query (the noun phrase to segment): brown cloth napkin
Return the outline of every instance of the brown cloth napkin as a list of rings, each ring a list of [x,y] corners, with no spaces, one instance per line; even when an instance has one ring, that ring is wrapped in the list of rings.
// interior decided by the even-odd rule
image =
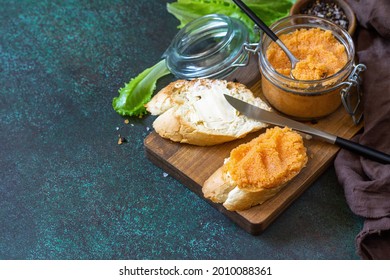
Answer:
[[[390,153],[390,0],[348,0],[356,15],[359,25],[355,39],[357,54],[359,61],[367,66],[367,70],[363,74],[364,129],[362,133],[353,138],[353,140],[386,153]],[[334,164],[337,176],[344,189],[347,203],[354,213],[365,218],[363,229],[356,237],[357,253],[364,259],[390,259],[390,164],[382,164],[360,157],[345,150],[341,150],[337,156]]]

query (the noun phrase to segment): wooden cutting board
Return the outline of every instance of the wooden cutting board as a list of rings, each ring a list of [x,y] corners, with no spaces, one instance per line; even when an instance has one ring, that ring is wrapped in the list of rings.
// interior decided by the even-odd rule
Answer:
[[[267,228],[276,217],[280,214],[312,184],[332,162],[339,148],[333,145],[317,140],[304,140],[308,152],[309,160],[306,167],[275,196],[261,205],[255,206],[248,210],[235,212],[228,211],[220,204],[214,203],[204,197],[202,193],[202,185],[223,163],[224,159],[229,156],[231,150],[242,143],[247,142],[265,131],[262,130],[235,141],[209,147],[201,147],[185,144],[176,143],[162,138],[155,132],[150,133],[144,141],[146,157],[157,166],[178,180],[200,197],[204,199],[248,232],[254,235],[258,235]],[[351,118],[341,106],[338,110],[329,116],[320,120],[316,123],[306,123],[309,125],[336,135],[349,139],[363,127],[354,125]],[[235,79],[245,84],[257,95],[262,96],[260,77],[256,66],[252,61],[249,66],[233,74],[229,79]]]

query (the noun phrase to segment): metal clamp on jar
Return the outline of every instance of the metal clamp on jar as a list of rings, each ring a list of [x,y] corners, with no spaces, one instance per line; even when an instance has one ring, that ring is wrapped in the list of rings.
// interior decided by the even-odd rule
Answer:
[[[362,91],[360,87],[361,83],[360,72],[365,71],[367,67],[363,64],[359,64],[354,67],[352,72],[346,81],[341,84],[346,86],[341,90],[341,99],[344,106],[346,110],[351,116],[355,124],[359,124],[362,119],[363,115],[363,107],[361,102],[362,98]]]

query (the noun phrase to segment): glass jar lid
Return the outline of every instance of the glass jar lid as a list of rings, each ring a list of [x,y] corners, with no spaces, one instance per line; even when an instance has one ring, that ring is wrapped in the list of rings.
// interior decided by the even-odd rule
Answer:
[[[178,32],[171,44],[164,54],[167,66],[171,73],[178,77],[183,79],[206,78],[221,78],[229,74],[248,60],[248,52],[243,49],[249,38],[249,34],[247,29],[241,21],[224,15],[216,14],[211,14],[196,19],[188,24]]]

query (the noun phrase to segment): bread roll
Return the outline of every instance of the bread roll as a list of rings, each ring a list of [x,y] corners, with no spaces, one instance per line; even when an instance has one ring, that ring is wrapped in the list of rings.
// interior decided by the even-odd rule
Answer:
[[[176,142],[185,143],[201,146],[206,146],[218,144],[234,140],[245,136],[251,132],[257,131],[267,126],[267,125],[261,122],[250,119],[238,113],[226,100],[223,94],[228,94],[266,110],[270,110],[270,107],[263,102],[260,98],[254,96],[252,92],[245,86],[239,83],[222,80],[204,79],[196,79],[191,81],[179,80],[171,83],[155,95],[150,102],[146,104],[146,109],[153,115],[158,115],[152,126],[160,136]]]
[[[293,178],[299,173],[306,164],[308,159],[301,135],[286,127],[284,128],[275,127],[269,129],[264,133],[255,138],[249,142],[241,145],[232,150],[229,157],[225,161],[224,165],[217,170],[204,184],[202,190],[205,197],[217,203],[222,203],[225,208],[232,211],[246,210],[253,206],[263,203],[277,193]]]

